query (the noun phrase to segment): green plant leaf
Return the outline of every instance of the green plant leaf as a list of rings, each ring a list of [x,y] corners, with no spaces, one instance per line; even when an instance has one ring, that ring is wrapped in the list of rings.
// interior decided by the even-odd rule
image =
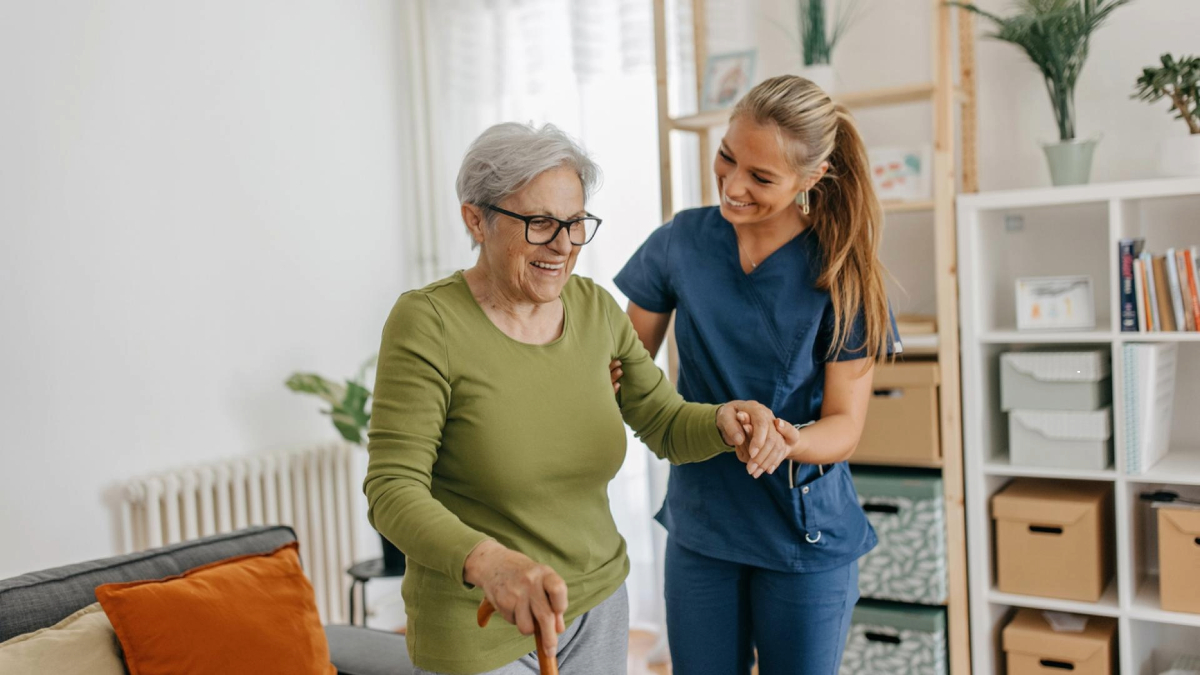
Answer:
[[[335,383],[319,375],[312,373],[294,373],[285,383],[288,388],[295,392],[315,395],[330,404],[330,409],[320,411],[324,414],[329,415],[335,428],[344,439],[352,443],[362,445],[366,443],[371,414],[369,409],[371,392],[365,385],[366,373],[376,364],[376,357],[372,356],[361,365],[355,378],[346,380],[345,385]]]
[[[352,443],[362,445],[364,438],[364,433],[361,427],[351,422],[348,422],[335,416],[333,420],[334,426],[344,439]]]
[[[806,66],[827,64],[831,63],[832,53],[837,44],[863,13],[863,4],[858,0],[844,0],[839,5],[831,27],[827,22],[826,14],[826,0],[798,0],[798,14],[802,55]]]
[[[341,403],[345,396],[345,387],[332,382],[317,374],[311,373],[295,373],[284,383],[293,392],[312,394],[335,406]]]
[[[358,423],[362,426],[366,426],[369,422],[370,414],[367,410],[367,405],[371,396],[371,392],[365,388],[353,382],[348,382],[346,396],[341,407]]]
[[[1136,81],[1133,98],[1153,103],[1165,98],[1170,102],[1169,112],[1177,119],[1184,121],[1192,134],[1200,134],[1200,58],[1193,56],[1186,56],[1176,59],[1171,53],[1165,53],[1160,56],[1161,67],[1145,67]]]

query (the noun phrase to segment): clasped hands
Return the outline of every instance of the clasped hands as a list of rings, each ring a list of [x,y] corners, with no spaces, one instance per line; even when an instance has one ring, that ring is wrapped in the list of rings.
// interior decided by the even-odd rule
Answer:
[[[747,472],[756,479],[765,474],[772,474],[785,459],[799,460],[801,453],[799,432],[792,424],[777,418],[771,410],[758,402],[737,400],[721,405],[717,412],[717,426],[726,445],[734,447],[738,459],[746,465]],[[623,374],[620,360],[610,362],[610,374],[615,393],[621,389],[619,381]]]
[[[772,474],[786,459],[798,460],[801,454],[801,433],[791,424],[776,417],[770,409],[758,402],[737,400],[721,405],[717,411],[717,425],[725,443],[735,448],[736,457],[746,465],[747,472],[756,479],[765,474]]]

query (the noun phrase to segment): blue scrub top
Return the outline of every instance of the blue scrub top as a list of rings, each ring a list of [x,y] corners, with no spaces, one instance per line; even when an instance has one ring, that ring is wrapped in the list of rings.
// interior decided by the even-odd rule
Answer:
[[[803,423],[819,418],[824,392],[824,373],[834,322],[830,294],[816,287],[822,256],[816,234],[809,228],[763,261],[749,275],[742,270],[735,231],[716,206],[683,211],[653,233],[615,278],[616,285],[638,306],[658,314],[676,310],[675,334],[679,355],[678,389],[687,401],[717,404],[739,399],[760,401],[789,423]],[[815,572],[836,568],[861,557],[877,544],[876,535],[860,507],[847,464],[798,466],[795,487],[789,487],[786,462],[773,474],[754,480],[732,452],[705,462],[671,467],[666,501],[656,517],[678,544],[710,557],[782,571]],[[861,313],[838,360],[864,359]]]

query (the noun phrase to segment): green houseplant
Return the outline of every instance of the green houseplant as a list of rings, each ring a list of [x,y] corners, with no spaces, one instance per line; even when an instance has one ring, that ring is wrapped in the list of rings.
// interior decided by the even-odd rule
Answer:
[[[828,21],[829,17],[827,4],[828,0],[798,0],[798,19],[801,49],[804,67],[800,74],[830,92],[834,85],[832,65],[832,53],[837,44],[858,17],[860,4],[857,0],[846,0],[835,13],[831,26]]]
[[[1165,98],[1170,102],[1169,112],[1186,124],[1190,134],[1186,139],[1168,138],[1163,140],[1159,157],[1159,172],[1167,176],[1200,175],[1200,57],[1188,56],[1177,59],[1168,52],[1160,56],[1160,67],[1145,67],[1136,83],[1136,89],[1132,98],[1154,103]]]
[[[365,444],[370,418],[369,404],[371,392],[366,385],[366,375],[376,362],[375,356],[363,363],[355,377],[347,379],[344,385],[331,381],[318,374],[298,372],[289,377],[285,384],[293,392],[315,395],[330,405],[330,409],[321,412],[329,416],[335,428],[345,440],[361,446]]]
[[[972,3],[953,2],[949,3],[980,15],[992,23],[996,30],[987,37],[1013,44],[1023,50],[1041,73],[1049,96],[1059,133],[1059,142],[1043,145],[1050,167],[1052,182],[1057,185],[1086,183],[1089,179],[1092,157],[1098,138],[1079,140],[1076,135],[1075,89],[1078,78],[1088,56],[1091,37],[1119,7],[1127,4],[1132,0],[1016,0],[1014,14],[1002,17],[979,8]]]
[[[294,373],[284,383],[291,391],[315,396],[331,406],[321,412],[329,416],[336,430],[348,442],[365,447],[371,414],[370,407],[371,391],[367,383],[367,375],[376,363],[376,357],[372,356],[363,363],[355,376],[340,384],[315,373],[305,372]],[[391,572],[403,573],[405,566],[404,556],[387,538],[380,535],[385,569]]]

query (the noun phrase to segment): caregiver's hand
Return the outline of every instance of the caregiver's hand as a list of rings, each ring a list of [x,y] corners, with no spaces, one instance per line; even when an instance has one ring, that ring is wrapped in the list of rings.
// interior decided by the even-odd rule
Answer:
[[[806,462],[811,463],[810,460],[815,458],[807,458],[808,451],[806,445],[802,440],[801,430],[796,428],[794,425],[782,419],[777,419],[775,422],[777,428],[788,448],[787,458],[797,462]]]
[[[788,449],[776,427],[774,414],[768,407],[753,401],[731,401],[718,408],[718,426],[727,445],[734,446],[739,459],[747,464],[747,470],[755,479],[766,473],[772,473],[786,457]]]
[[[622,362],[619,360],[614,360],[610,362],[610,376],[612,384],[614,390],[614,394],[619,393],[620,387],[619,380],[623,375],[623,371],[621,368]]]
[[[799,462],[808,462],[806,445],[802,442],[801,430],[785,420],[777,418],[773,422],[773,426],[787,448],[784,458]],[[745,416],[739,416],[739,421],[743,422],[743,429],[749,433],[751,427]]]
[[[468,556],[464,564],[464,580],[468,583],[482,588],[487,599],[505,620],[516,625],[523,635],[534,635],[535,629],[540,630],[543,644],[549,653],[557,653],[557,635],[565,630],[564,614],[568,607],[568,592],[566,582],[550,567],[536,563],[525,555],[507,548],[495,541],[489,540],[478,545]]]

